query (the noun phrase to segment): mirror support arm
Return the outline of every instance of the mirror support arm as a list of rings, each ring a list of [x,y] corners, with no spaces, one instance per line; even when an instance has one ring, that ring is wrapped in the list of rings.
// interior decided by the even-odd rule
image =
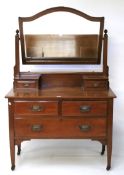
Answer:
[[[19,31],[17,28],[15,38],[15,60],[14,73],[14,78],[17,74],[18,76],[20,71],[20,67],[19,54],[19,38],[20,40],[19,35]]]
[[[108,36],[107,32],[108,32],[105,28],[104,33],[104,37],[103,50],[103,74],[106,76],[108,76],[108,71],[107,58],[108,42]]]

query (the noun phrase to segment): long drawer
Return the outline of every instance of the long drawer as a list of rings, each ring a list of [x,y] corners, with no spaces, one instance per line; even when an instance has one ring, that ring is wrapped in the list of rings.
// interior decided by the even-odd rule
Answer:
[[[15,116],[18,115],[30,115],[28,116],[35,115],[45,115],[43,116],[47,115],[49,116],[58,115],[58,102],[56,101],[16,101],[15,104]]]
[[[15,119],[15,135],[17,138],[20,137],[37,138],[84,138],[101,137],[105,137],[106,133],[106,118],[92,118],[74,119],[62,119],[64,120],[58,119],[38,119],[40,118],[34,119],[34,118],[29,120],[25,118],[26,119]]]
[[[65,116],[102,116],[100,117],[106,116],[107,112],[107,102],[105,101],[64,101],[62,104],[62,115]]]

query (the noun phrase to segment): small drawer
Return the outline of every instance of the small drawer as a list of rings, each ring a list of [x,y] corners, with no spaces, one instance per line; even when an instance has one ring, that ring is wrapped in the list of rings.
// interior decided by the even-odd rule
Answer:
[[[107,112],[107,102],[105,101],[66,101],[62,103],[62,115],[65,116],[102,116],[100,117],[106,116]]]
[[[18,88],[37,88],[38,86],[38,85],[37,81],[33,80],[35,81],[31,80],[33,81],[28,81],[22,80],[24,81],[20,80],[16,80],[18,81],[15,81],[15,87]]]
[[[34,119],[29,120],[23,119],[15,119],[15,134],[16,138],[20,137],[37,138],[88,138],[101,137],[105,137],[106,135],[106,119],[104,118],[90,118],[88,119],[69,119],[59,120],[51,119],[47,120],[41,119],[34,120]]]
[[[18,89],[18,91],[15,92],[15,93],[17,97],[22,97],[22,96],[28,98],[28,97],[32,97],[32,96],[38,96],[38,90],[37,89],[36,90],[34,89],[34,91],[32,89],[29,90],[29,89],[25,89],[25,91],[21,91],[21,89]],[[31,92],[30,90],[32,90]],[[20,90],[20,91],[19,91]]]
[[[41,115],[45,116],[49,116],[58,115],[58,102],[54,101],[25,101],[19,102],[21,101],[16,101],[15,104],[15,114],[20,115],[29,115],[30,118],[30,115],[36,115],[34,116],[38,115],[43,116]]]
[[[106,89],[108,84],[108,81],[104,80],[84,80],[84,88],[89,88],[102,89]]]

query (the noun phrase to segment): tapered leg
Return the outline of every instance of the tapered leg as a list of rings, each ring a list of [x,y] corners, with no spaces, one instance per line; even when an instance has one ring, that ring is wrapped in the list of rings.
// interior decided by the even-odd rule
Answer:
[[[102,144],[102,148],[101,155],[104,155],[105,149],[105,145]]]
[[[20,155],[21,151],[21,144],[17,145],[18,148],[17,155]]]
[[[109,101],[108,105],[109,103],[108,110],[109,108],[108,114],[107,129],[107,165],[106,170],[110,170],[111,166],[111,162],[112,150],[112,132],[113,118],[113,100],[109,100]]]
[[[110,144],[108,145],[107,146],[107,165],[106,170],[110,170],[111,166],[111,161],[112,149],[112,145]]]
[[[9,133],[10,145],[10,149],[11,163],[11,170],[14,170],[15,168],[15,147],[14,132],[14,116],[13,111],[14,111],[13,107],[14,109],[13,100],[9,100],[11,101],[8,101],[9,113]]]
[[[11,170],[14,170],[15,168],[15,149],[14,140],[12,139],[10,139],[10,148],[11,162]]]

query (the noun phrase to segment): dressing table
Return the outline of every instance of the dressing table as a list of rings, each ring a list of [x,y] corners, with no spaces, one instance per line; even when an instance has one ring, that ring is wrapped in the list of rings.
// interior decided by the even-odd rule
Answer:
[[[8,100],[9,118],[10,149],[11,159],[11,170],[15,170],[15,147],[17,144],[18,150],[17,154],[20,155],[21,151],[21,143],[26,140],[37,139],[88,139],[100,141],[102,147],[101,155],[103,155],[106,147],[107,153],[107,170],[111,169],[112,139],[113,111],[113,100],[116,96],[109,87],[109,80],[107,60],[107,41],[108,39],[107,30],[104,30],[104,17],[93,17],[75,9],[67,7],[62,7],[60,6],[47,9],[30,17],[19,17],[19,30],[16,31],[15,40],[15,61],[14,74],[13,89],[5,96]],[[61,72],[51,72],[49,73],[41,71],[21,71],[20,66],[22,60],[22,65],[35,65],[54,65],[58,66],[71,64],[73,67],[77,65],[87,66],[94,65],[98,66],[102,64],[102,71],[87,71],[83,71]],[[50,22],[45,22],[48,16]],[[71,19],[72,24],[69,23]],[[65,16],[64,20],[61,19]]]

